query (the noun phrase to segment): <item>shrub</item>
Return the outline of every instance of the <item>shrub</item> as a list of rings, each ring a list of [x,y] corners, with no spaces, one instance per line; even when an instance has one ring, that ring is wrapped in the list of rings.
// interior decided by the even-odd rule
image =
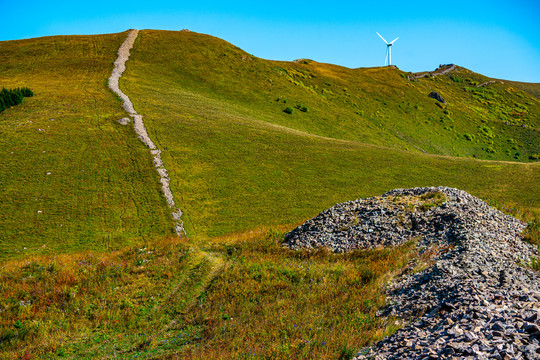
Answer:
[[[21,103],[24,97],[29,97],[33,96],[33,92],[29,88],[23,87],[24,88],[9,89],[3,88],[0,92],[0,112],[4,110],[9,107],[17,105]]]
[[[530,267],[534,270],[536,271],[540,271],[540,259],[536,257],[532,257],[531,260]]]
[[[294,111],[295,110],[291,107],[288,107],[283,110],[283,111],[288,114],[292,114]]]
[[[296,108],[303,112],[307,112],[309,110],[306,106],[299,104],[298,105],[297,103]]]
[[[474,138],[473,136],[467,133],[463,135],[466,140],[468,141],[472,141]]]
[[[535,245],[540,246],[540,223],[539,219],[534,219],[534,220],[528,223],[527,228],[523,231],[522,236],[523,240],[531,244]]]
[[[23,97],[32,97],[34,94],[32,90],[26,87],[22,87],[24,88],[20,88],[20,92]]]
[[[348,360],[353,358],[355,354],[355,353],[354,349],[350,348],[347,346],[343,346],[343,347],[340,354],[338,359],[341,360]]]
[[[492,129],[487,126],[480,126],[479,129],[480,133],[490,139],[494,138],[495,135],[494,134],[492,130]]]
[[[461,83],[463,82],[463,79],[456,76],[450,76],[450,79],[454,81],[454,82]]]

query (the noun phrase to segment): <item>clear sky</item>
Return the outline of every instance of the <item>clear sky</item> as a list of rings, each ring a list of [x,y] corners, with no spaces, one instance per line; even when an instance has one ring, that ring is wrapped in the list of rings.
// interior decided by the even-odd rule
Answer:
[[[1,17],[0,26],[0,41],[54,35],[89,34],[119,32],[130,28],[174,30],[187,29],[220,37],[258,57],[276,60],[290,60],[305,58],[356,68],[384,65],[386,46],[376,34],[377,31],[389,41],[399,36],[392,49],[392,63],[406,71],[434,70],[441,63],[454,63],[491,77],[530,82],[540,82],[540,0],[440,1],[358,1],[324,0],[291,1],[279,0],[270,1],[148,0],[117,1],[109,0],[72,1],[36,0],[14,1],[0,0]]]

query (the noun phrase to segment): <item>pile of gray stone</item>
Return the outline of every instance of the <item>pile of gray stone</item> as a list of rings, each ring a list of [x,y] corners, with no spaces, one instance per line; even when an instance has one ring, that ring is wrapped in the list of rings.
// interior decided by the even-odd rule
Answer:
[[[420,252],[427,251],[433,255],[425,269],[416,269],[413,263],[387,287],[387,306],[380,314],[391,319],[400,318],[407,324],[391,336],[358,353],[356,359],[540,359],[540,274],[526,266],[539,256],[537,247],[522,241],[520,234],[526,226],[513,217],[505,215],[482,201],[461,190],[445,187],[419,188],[393,190],[381,196],[339,204],[325,211],[287,234],[284,245],[294,249],[309,249],[323,246],[339,253],[359,248],[373,248],[399,245],[412,239],[417,241]]]

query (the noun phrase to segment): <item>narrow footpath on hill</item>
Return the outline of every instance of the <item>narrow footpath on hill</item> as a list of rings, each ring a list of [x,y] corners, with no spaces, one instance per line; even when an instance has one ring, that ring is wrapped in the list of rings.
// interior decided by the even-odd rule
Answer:
[[[187,237],[181,217],[183,212],[176,206],[173,194],[170,188],[170,179],[161,157],[161,152],[150,138],[144,124],[142,115],[137,113],[129,97],[119,89],[119,80],[126,67],[126,63],[130,55],[131,50],[138,35],[138,30],[132,29],[128,34],[126,39],[118,50],[118,56],[111,76],[109,80],[109,88],[123,100],[123,107],[133,119],[134,128],[139,138],[150,150],[153,157],[154,166],[159,174],[163,192],[168,205],[172,210],[172,215],[175,222],[175,231],[179,237]],[[211,254],[194,247],[193,252],[195,259],[191,268],[186,272],[186,276],[175,286],[173,291],[168,295],[167,302],[155,308],[147,321],[153,321],[151,317],[160,318],[154,314],[164,310],[160,307],[165,305],[169,308],[174,308],[182,314],[189,312],[191,308],[195,306],[200,295],[205,292],[212,281],[227,265],[223,258],[216,254]],[[161,328],[157,327],[154,336],[161,336],[177,323],[175,319]],[[122,118],[119,123],[126,125],[130,122],[129,118]],[[136,351],[135,347],[127,352]]]
[[[160,177],[163,192],[168,205],[172,210],[172,216],[175,222],[175,232],[180,236],[187,236],[181,219],[182,211],[176,206],[172,192],[170,189],[170,179],[167,171],[161,158],[161,150],[157,148],[149,136],[145,127],[142,116],[135,111],[133,104],[127,95],[122,92],[119,87],[119,80],[126,67],[126,63],[129,58],[132,47],[138,35],[138,30],[132,28],[129,32],[125,40],[120,47],[118,51],[118,57],[114,64],[114,68],[109,79],[109,88],[123,100],[123,107],[133,119],[134,124],[134,128],[139,138],[150,150],[153,157],[154,165]],[[120,122],[126,125],[130,120],[125,118]]]
[[[415,81],[420,78],[431,76],[436,76],[445,75],[451,72],[456,69],[457,66],[454,64],[451,64],[447,65],[442,65],[434,71],[432,72],[426,72],[416,73],[407,76],[408,80],[413,81]]]

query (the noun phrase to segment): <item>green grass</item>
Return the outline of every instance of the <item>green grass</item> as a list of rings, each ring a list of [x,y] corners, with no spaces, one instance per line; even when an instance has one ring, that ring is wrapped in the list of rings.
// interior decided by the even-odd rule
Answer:
[[[532,244],[540,247],[540,222],[538,218],[535,218],[535,219],[529,222],[527,227],[524,232],[523,235],[524,240]]]
[[[107,35],[89,36],[50,37],[16,41],[0,42],[0,87],[30,87],[35,93],[34,97],[24,99],[23,103],[0,113],[0,259],[32,253],[75,251],[85,249],[100,249],[117,248],[130,243],[138,243],[171,233],[172,223],[159,187],[159,179],[154,169],[148,152],[129,127],[118,125],[117,120],[125,115],[120,102],[107,88],[107,80],[112,70],[117,50],[127,33]]]
[[[188,300],[200,293],[199,285],[215,262],[201,251],[196,252],[188,245],[175,238],[153,240],[152,244],[142,247],[125,248],[120,251],[104,253],[90,252],[54,255],[42,255],[4,262],[0,275],[0,301],[2,312],[0,319],[0,357],[7,358],[28,354],[33,358],[42,358],[46,356],[61,355],[77,358],[95,358],[96,354],[124,353],[123,357],[133,358],[138,354],[136,350],[154,336],[161,335],[172,320],[176,319],[179,311],[189,309],[192,305]],[[184,336],[199,337],[197,328],[181,331]]]
[[[243,60],[247,54],[220,40],[196,33],[141,31],[121,85],[132,98],[136,108],[145,118],[150,135],[163,151],[162,156],[171,175],[172,187],[184,212],[189,236],[200,237],[215,236],[262,226],[296,222],[310,217],[335,203],[378,194],[397,187],[444,185],[461,188],[483,198],[492,198],[502,203],[513,201],[526,208],[538,211],[540,166],[536,164],[480,161],[468,158],[444,157],[364,143],[359,133],[365,134],[365,141],[389,145],[386,130],[355,120],[355,130],[350,133],[344,130],[352,127],[349,116],[327,118],[337,110],[330,102],[293,84],[275,70],[276,66],[315,73],[317,81],[343,84],[346,80],[349,88],[358,87],[365,95],[365,101],[373,102],[387,93],[387,107],[400,105],[390,95],[402,87],[408,96],[416,96],[416,87],[428,85],[404,82],[395,69],[371,69],[353,70],[317,63],[304,64],[271,62],[255,58]],[[309,107],[309,112],[296,111],[290,115],[282,111],[288,103],[300,103]],[[425,127],[424,133],[436,138],[439,127]],[[385,120],[386,127],[408,118],[404,116]],[[348,78],[357,73],[367,82],[363,85]],[[317,108],[314,98],[329,107]],[[397,82],[387,86],[382,85],[385,80]],[[356,136],[358,141],[340,139]],[[343,95],[332,102],[344,101]],[[459,104],[465,109],[469,103]]]
[[[294,252],[285,250],[278,245],[283,235],[277,231],[266,235],[256,234],[216,239],[214,249],[229,261],[227,271],[219,274],[199,299],[200,305],[186,316],[184,326],[203,326],[205,335],[198,347],[188,346],[177,355],[181,358],[217,358],[224,353],[226,358],[321,359],[337,359],[345,346],[357,349],[388,334],[395,326],[391,320],[384,320],[376,316],[376,312],[384,303],[382,286],[390,274],[406,264],[414,247],[412,242],[401,248],[359,251],[343,255],[335,255],[323,250],[311,252]]]
[[[410,84],[399,70],[389,68],[351,69],[309,61],[291,63],[257,59],[223,41],[196,33],[141,31],[120,84],[144,117],[150,136],[162,152],[190,239],[172,237],[172,222],[149,153],[130,127],[121,126],[115,121],[125,115],[119,100],[105,87],[116,53],[127,33],[98,36],[53,37],[0,43],[0,87],[30,87],[36,96],[0,114],[0,330],[0,358],[171,358],[194,359],[221,358],[331,359],[346,358],[360,348],[395,331],[400,324],[376,317],[376,312],[384,303],[383,285],[416,255],[413,242],[400,247],[335,255],[323,250],[295,253],[279,247],[284,232],[335,203],[378,194],[397,187],[444,185],[461,188],[522,219],[538,217],[540,198],[540,164],[527,162],[529,153],[538,152],[538,101],[501,83],[479,90],[473,86],[486,78],[461,68],[450,77],[437,77]],[[420,199],[395,199],[429,208],[445,200],[436,193]],[[426,95],[436,88],[450,104],[442,107]],[[416,260],[417,270],[430,265],[429,251]],[[533,243],[539,239],[533,224],[526,236]],[[294,107],[292,115],[282,111]]]
[[[281,248],[282,231],[261,230],[217,239],[201,248],[175,238],[157,240],[143,248],[133,247],[105,254],[89,252],[66,255],[49,255],[5,262],[0,274],[0,357],[63,358],[88,359],[114,355],[125,359],[166,357],[202,359],[214,358],[335,359],[346,349],[353,350],[380,339],[397,328],[392,319],[385,320],[376,316],[376,312],[384,303],[383,284],[414,255],[412,242],[400,248],[362,251],[337,255],[322,250],[313,252],[293,252]]]
[[[241,115],[317,135],[417,151],[421,149],[429,153],[499,160],[515,160],[515,153],[520,152],[519,161],[529,161],[528,156],[540,152],[538,141],[540,106],[539,100],[506,84],[497,83],[478,88],[473,85],[485,82],[488,78],[461,68],[448,75],[421,79],[414,83],[401,76],[403,72],[393,68],[350,69],[312,61],[305,63],[270,61],[254,57],[224,41],[210,36],[189,32],[141,31],[129,68],[135,66],[131,76],[141,80],[148,74],[160,80],[160,85],[146,87],[144,92],[153,92],[154,101],[168,100],[170,90],[182,91],[188,96],[196,96],[219,102],[234,109]],[[442,105],[427,95],[434,90],[438,91],[447,101],[448,105]],[[309,108],[308,112],[297,111],[287,115],[283,110],[296,104]],[[494,130],[494,138],[487,138],[478,130],[482,125]],[[476,135],[474,141],[465,140],[464,134]],[[453,81],[450,76],[464,80],[460,83]],[[495,152],[483,150],[491,145]]]

